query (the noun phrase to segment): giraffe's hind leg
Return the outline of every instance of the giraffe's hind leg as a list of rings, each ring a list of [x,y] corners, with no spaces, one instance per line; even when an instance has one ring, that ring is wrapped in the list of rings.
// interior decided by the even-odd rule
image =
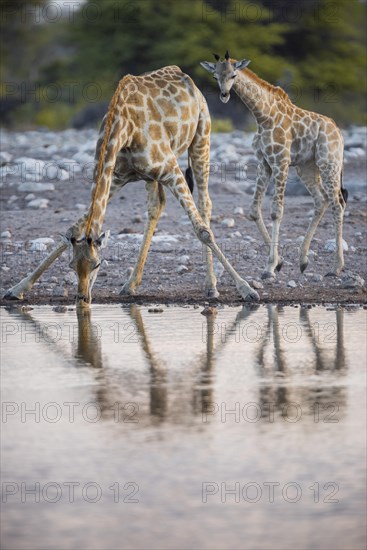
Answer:
[[[189,149],[189,153],[191,164],[198,190],[198,209],[201,217],[207,227],[210,227],[212,204],[208,190],[208,186],[210,159],[210,118],[203,113],[201,113],[195,137],[192,142]],[[205,282],[205,293],[207,298],[215,298],[219,296],[217,289],[217,281],[214,273],[212,251],[208,246],[203,246],[203,251],[205,258],[207,268]]]
[[[316,229],[326,210],[328,203],[327,195],[324,189],[323,189],[319,170],[315,163],[313,162],[297,167],[297,172],[302,181],[309,192],[312,195],[314,203],[314,213],[307,230],[300,249],[300,255],[299,259],[301,272],[304,272],[308,264],[308,260],[309,248]]]
[[[341,191],[341,167],[329,164],[331,165],[321,165],[319,168],[324,188],[327,194],[328,200],[331,204],[332,213],[334,221],[336,246],[336,251],[333,270],[327,273],[328,276],[338,276],[341,272],[344,266],[343,243],[342,234],[345,203]]]
[[[216,243],[212,232],[202,219],[197,209],[187,184],[179,167],[175,158],[172,158],[172,170],[168,173],[162,176],[160,181],[169,187],[172,192],[186,212],[193,226],[195,232],[200,241],[211,249],[211,250],[235,282],[237,290],[242,297],[247,301],[258,301],[259,297],[256,291],[252,289],[248,283],[240,277],[226,258]]]
[[[146,187],[148,195],[148,219],[145,227],[143,239],[138,255],[137,261],[127,282],[123,286],[120,292],[121,295],[131,295],[135,294],[135,288],[141,283],[144,267],[152,238],[158,221],[164,208],[166,202],[164,189],[157,181],[146,183]]]

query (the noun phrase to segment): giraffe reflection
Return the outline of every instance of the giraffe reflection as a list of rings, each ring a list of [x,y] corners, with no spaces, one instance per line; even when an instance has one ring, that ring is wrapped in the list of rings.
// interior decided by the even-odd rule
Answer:
[[[87,309],[77,310],[77,324],[70,357],[70,339],[54,340],[46,335],[42,329],[44,325],[30,313],[12,309],[9,313],[28,326],[27,331],[42,335],[38,345],[45,345],[75,367],[88,367],[87,376],[92,377],[90,401],[94,401],[102,413],[102,420],[113,420],[116,403],[125,408],[119,411],[119,420],[124,426],[127,421],[134,422],[135,427],[143,427],[153,423],[188,424],[202,421],[202,412],[214,409],[223,394],[230,410],[229,396],[240,402],[241,389],[238,385],[237,374],[242,375],[238,357],[246,357],[246,364],[257,372],[257,379],[248,378],[255,393],[250,400],[258,402],[264,422],[272,414],[275,420],[288,412],[287,407],[295,403],[301,407],[303,416],[313,413],[316,402],[324,411],[324,416],[332,411],[326,407],[335,402],[339,409],[338,419],[348,403],[343,380],[347,367],[344,343],[344,309],[329,312],[300,308],[299,317],[294,317],[295,310],[291,311],[269,304],[266,309],[257,305],[246,305],[226,323],[221,322],[229,313],[202,318],[204,344],[200,342],[200,351],[189,359],[185,359],[183,336],[187,327],[187,319],[181,315],[178,336],[163,341],[155,336],[157,327],[164,331],[165,324],[172,325],[172,316],[160,315],[158,325],[154,324],[157,317],[146,313],[137,305],[122,309],[124,322],[127,314],[136,337],[134,347],[114,348],[107,322],[96,315],[97,322],[92,320],[92,312]],[[256,340],[244,342],[235,337],[252,326],[259,326],[266,319],[264,329]],[[215,384],[233,363],[235,378],[225,377],[223,392],[217,390]],[[298,331],[299,341],[284,328],[292,326]],[[182,365],[174,369],[171,361],[180,360],[182,354]],[[139,359],[139,348],[142,353],[145,365]],[[61,326],[65,318],[59,317]],[[216,365],[225,367],[217,370]]]
[[[268,305],[268,319],[265,334],[259,344],[255,354],[257,370],[259,375],[265,382],[260,388],[259,402],[262,412],[266,416],[271,416],[274,410],[282,414],[288,414],[292,406],[300,407],[301,414],[313,414],[316,406],[320,406],[330,413],[333,406],[342,410],[346,404],[346,390],[335,378],[335,374],[341,375],[345,374],[346,364],[344,341],[344,309],[335,310],[335,323],[330,322],[321,326],[317,322],[312,323],[310,319],[310,309],[300,307],[299,322],[296,332],[306,338],[311,347],[311,353],[291,354],[298,348],[297,336],[288,336],[284,329],[288,324],[281,324],[283,307],[274,305]],[[272,341],[271,360],[266,352]],[[325,379],[322,375],[333,374],[332,380]],[[313,375],[320,376],[319,380],[315,379]],[[336,344],[330,350],[330,343]],[[289,415],[296,415],[295,411]],[[295,379],[299,375],[301,379]]]

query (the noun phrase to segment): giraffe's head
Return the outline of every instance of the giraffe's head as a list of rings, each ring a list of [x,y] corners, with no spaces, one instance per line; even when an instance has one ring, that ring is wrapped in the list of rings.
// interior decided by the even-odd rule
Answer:
[[[91,292],[101,264],[101,250],[106,246],[109,235],[109,231],[107,231],[97,238],[87,237],[83,237],[78,239],[74,236],[65,236],[67,243],[73,248],[73,257],[69,265],[76,273],[78,277],[78,285],[76,303],[77,307],[89,307],[91,300]]]
[[[221,61],[219,55],[213,54],[217,63],[213,63],[205,61],[200,63],[208,72],[212,73],[214,78],[217,80],[220,90],[220,99],[223,103],[227,103],[230,98],[230,92],[239,71],[247,66],[251,61],[244,59],[240,61],[236,61],[229,58],[229,54],[227,49],[224,60]]]

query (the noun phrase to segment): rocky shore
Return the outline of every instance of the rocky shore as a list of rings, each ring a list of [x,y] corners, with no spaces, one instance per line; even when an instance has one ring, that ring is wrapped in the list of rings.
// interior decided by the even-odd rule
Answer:
[[[312,244],[308,270],[302,276],[298,269],[297,251],[312,212],[312,200],[292,169],[289,176],[284,218],[281,228],[281,250],[286,262],[276,281],[261,281],[261,272],[266,262],[266,249],[254,223],[247,219],[248,206],[255,186],[256,160],[251,145],[253,134],[237,131],[227,134],[212,134],[210,177],[210,192],[213,203],[212,227],[218,242],[237,270],[256,287],[263,301],[322,303],[361,303],[365,301],[366,261],[367,255],[366,128],[354,127],[345,133],[345,153],[344,186],[348,188],[350,196],[345,215],[344,232],[346,269],[340,278],[323,278],[332,265],[334,231],[330,211],[322,220]],[[33,270],[66,230],[85,211],[89,203],[97,131],[68,129],[62,132],[43,130],[23,132],[1,131],[0,175],[2,213],[1,232],[2,275],[1,294]],[[201,247],[186,216],[172,196],[168,196],[167,207],[160,221],[152,243],[142,284],[134,298],[122,298],[118,294],[129,267],[133,265],[144,227],[146,204],[144,182],[127,185],[108,207],[105,227],[111,230],[110,240],[94,290],[94,302],[118,302],[141,301],[145,303],[204,303],[203,290],[204,270]],[[68,265],[67,251],[43,276],[26,297],[30,303],[73,303],[76,276]],[[233,283],[216,263],[220,303],[240,303]],[[264,202],[264,214],[268,225],[272,188]],[[183,170],[187,165],[187,155],[179,160]]]

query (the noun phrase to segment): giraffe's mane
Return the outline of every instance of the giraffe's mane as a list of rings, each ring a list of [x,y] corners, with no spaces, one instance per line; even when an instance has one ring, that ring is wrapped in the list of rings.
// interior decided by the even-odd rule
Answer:
[[[248,68],[243,68],[240,72],[249,76],[251,80],[263,88],[269,91],[278,99],[284,100],[290,103],[292,103],[288,95],[281,87],[273,85],[263,79],[256,74]]]
[[[102,173],[103,163],[104,158],[108,142],[110,138],[111,128],[113,123],[114,115],[115,108],[119,98],[121,92],[127,80],[131,78],[130,75],[125,75],[120,81],[112,98],[108,109],[105,126],[104,133],[104,139],[101,148],[98,163],[96,180],[90,208],[85,233],[86,237],[88,237],[90,233],[93,216],[94,208],[96,200],[98,187],[99,185]]]

